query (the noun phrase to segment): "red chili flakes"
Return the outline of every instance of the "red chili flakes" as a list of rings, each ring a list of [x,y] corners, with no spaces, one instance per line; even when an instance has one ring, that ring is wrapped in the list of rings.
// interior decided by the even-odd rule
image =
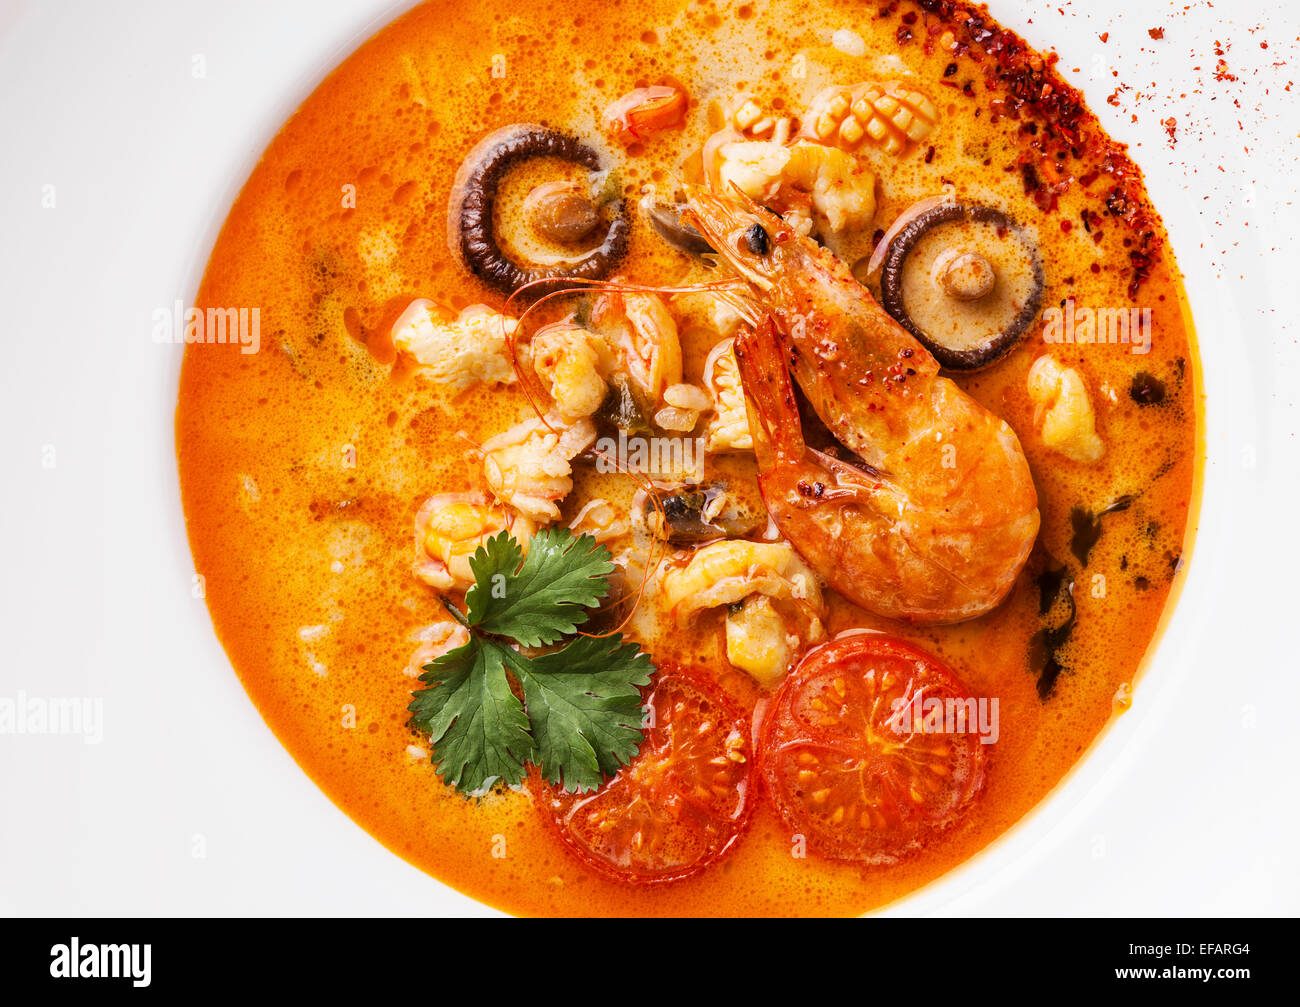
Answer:
[[[1222,82],[1236,82],[1239,78],[1228,71],[1228,67],[1225,60],[1221,58],[1217,62],[1214,74],[1214,80]]]
[[[913,36],[913,33],[910,27],[903,25],[897,30],[896,35],[897,39],[900,44],[904,44],[911,40]]]
[[[1163,28],[1150,28],[1148,32],[1149,37],[1154,40],[1159,40],[1163,39],[1165,33]]]
[[[1102,32],[1098,37],[1102,43],[1107,43],[1109,36],[1109,32]]]
[[[1161,124],[1164,128],[1168,137],[1170,148],[1174,147],[1177,141],[1176,134],[1177,121],[1175,117],[1171,116],[1161,121]]]
[[[1147,277],[1159,248],[1158,217],[1142,195],[1140,172],[1123,147],[1106,137],[1093,114],[1084,107],[1081,94],[1061,78],[1056,70],[1058,55],[1035,53],[1019,36],[990,22],[986,10],[964,0],[915,0],[925,12],[928,31],[948,29],[954,38],[957,53],[966,56],[982,70],[988,98],[1001,103],[992,109],[1007,118],[1037,123],[1038,129],[1026,130],[1023,123],[1016,133],[1020,150],[1006,170],[1019,173],[1026,192],[1043,211],[1057,210],[1059,196],[1076,184],[1088,185],[1104,176],[1110,185],[1105,208],[1133,234],[1138,248],[1130,251],[1132,291]],[[1085,228],[1099,241],[1101,215],[1086,208],[1080,213]],[[970,81],[961,90],[973,98],[975,91]],[[1117,106],[1122,85],[1109,102]],[[956,83],[943,79],[942,84],[956,88]],[[1110,33],[1097,35],[1105,44]]]

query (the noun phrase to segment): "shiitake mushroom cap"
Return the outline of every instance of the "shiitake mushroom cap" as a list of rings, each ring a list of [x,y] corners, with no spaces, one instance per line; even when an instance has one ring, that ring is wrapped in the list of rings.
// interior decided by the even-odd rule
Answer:
[[[945,203],[922,212],[899,231],[891,243],[881,271],[882,305],[889,314],[928,349],[945,369],[971,371],[987,367],[1009,353],[1020,341],[1037,315],[1042,301],[1045,283],[1043,267],[1036,242],[1004,212],[992,207],[975,204]],[[917,325],[906,309],[903,292],[903,274],[907,258],[924,235],[938,225],[963,219],[1003,229],[1027,251],[1032,273],[1030,291],[1021,309],[1007,326],[977,347],[959,349],[941,343]]]
[[[594,172],[602,170],[602,159],[596,150],[572,136],[536,123],[518,123],[498,129],[481,140],[465,158],[453,184],[448,209],[448,242],[453,253],[482,281],[509,295],[524,285],[547,279],[600,279],[610,274],[627,249],[630,225],[622,199],[613,203],[614,214],[602,243],[570,262],[548,266],[516,261],[504,253],[494,230],[494,209],[498,188],[507,170],[516,163],[538,157],[556,157],[584,167]]]

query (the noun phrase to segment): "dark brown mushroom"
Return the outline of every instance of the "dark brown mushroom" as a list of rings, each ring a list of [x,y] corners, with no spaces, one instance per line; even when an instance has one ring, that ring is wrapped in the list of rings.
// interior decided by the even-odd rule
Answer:
[[[898,322],[929,349],[944,368],[967,371],[986,367],[1006,355],[1018,344],[1039,312],[1044,290],[1044,272],[1037,245],[1028,232],[996,208],[971,204],[943,203],[921,213],[900,230],[891,243],[881,271],[882,305]],[[939,241],[944,227],[954,230],[951,242]],[[922,293],[930,298],[922,305]]]
[[[701,255],[715,251],[711,245],[697,229],[682,220],[682,216],[687,210],[687,206],[682,203],[671,205],[656,202],[652,196],[647,196],[640,203],[642,211],[656,232],[673,247],[692,255]]]
[[[766,521],[765,513],[756,514],[733,499],[725,482],[715,482],[705,485],[657,486],[659,507],[655,506],[648,494],[644,498],[644,517],[656,537],[676,545],[697,544],[722,538],[742,537],[758,530]]]
[[[570,245],[583,241],[594,231],[600,221],[599,209],[578,184],[568,180],[556,180],[536,186],[525,199],[523,210],[535,233],[546,240],[565,245]]]
[[[612,214],[604,239],[597,246],[570,260],[545,265],[516,261],[503,251],[494,229],[494,208],[498,188],[509,167],[529,159],[543,157],[560,158],[598,173],[603,167],[599,153],[574,137],[535,123],[509,125],[492,133],[479,142],[464,161],[453,184],[448,215],[449,245],[476,277],[508,294],[527,284],[546,279],[600,279],[608,275],[627,249],[629,225],[621,197],[609,204]]]

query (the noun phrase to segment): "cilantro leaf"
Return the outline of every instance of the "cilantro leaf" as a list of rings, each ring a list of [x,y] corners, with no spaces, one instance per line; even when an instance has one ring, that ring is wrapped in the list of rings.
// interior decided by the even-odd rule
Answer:
[[[599,638],[579,636],[549,653],[530,657],[517,649],[556,644],[589,618],[589,609],[607,594],[613,564],[606,549],[589,536],[545,528],[531,539],[526,559],[519,544],[505,532],[491,538],[469,560],[476,581],[466,594],[466,614],[448,606],[470,635],[467,643],[426,665],[421,680],[428,687],[413,694],[410,725],[429,734],[434,765],[444,782],[466,794],[480,793],[499,780],[514,786],[522,780],[525,763],[536,762],[549,782],[576,793],[593,790],[635,757],[644,739],[640,727],[643,717],[640,691],[655,670],[647,654],[617,634]]]
[[[518,542],[505,531],[491,538],[468,561],[476,580],[465,595],[469,623],[487,633],[509,637],[527,647],[553,644],[588,620],[588,609],[596,604],[608,593],[608,576],[615,569],[608,550],[587,535],[575,536],[567,529],[543,529],[531,538],[526,559]]]
[[[527,711],[543,774],[552,784],[562,784],[568,792],[596,790],[605,775],[612,775],[636,756],[644,737],[640,729],[644,714],[639,687],[648,683],[655,667],[635,643],[624,643],[618,634],[603,638],[579,637],[560,650],[528,660],[515,655],[510,665],[523,686]]]
[[[499,779],[512,786],[522,781],[523,765],[534,757],[535,747],[523,705],[512,691],[505,670],[505,661],[516,654],[496,641],[472,638],[468,643],[434,660],[420,679],[431,687],[416,692],[408,708],[413,714],[411,725],[428,733],[434,749],[433,759],[439,775],[451,786],[471,794],[483,792]]]

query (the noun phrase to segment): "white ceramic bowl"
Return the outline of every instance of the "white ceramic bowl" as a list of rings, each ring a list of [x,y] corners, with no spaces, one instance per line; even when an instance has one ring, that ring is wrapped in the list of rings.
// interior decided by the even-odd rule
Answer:
[[[219,4],[150,0],[120,5],[0,1],[0,298],[6,341],[0,407],[4,465],[0,696],[87,696],[102,702],[102,738],[0,735],[0,912],[31,914],[386,913],[420,915],[490,912],[391,855],[327,801],[271,735],[234,676],[192,586],[171,435],[180,349],[151,341],[152,311],[190,298],[230,202],[276,129],[332,66],[409,4],[370,0],[235,0]],[[1294,647],[1297,347],[1296,101],[1275,61],[1296,62],[1297,9],[1279,2],[1231,16],[1218,7],[1179,12],[1153,0],[1089,4],[1089,12],[1037,1],[993,4],[995,15],[1039,47],[1057,47],[1067,78],[1079,84],[1116,138],[1131,141],[1183,267],[1199,332],[1207,406],[1207,454],[1201,524],[1181,599],[1126,713],[1047,801],[985,853],[889,910],[896,913],[1190,914],[1295,912],[1300,902],[1293,842],[1297,821],[1292,733],[1300,703]],[[1212,82],[1214,39],[1232,40],[1226,59],[1238,82]],[[1105,100],[1121,80],[1157,97],[1124,94],[1118,109]],[[1177,117],[1180,145],[1170,150],[1161,119]]]

